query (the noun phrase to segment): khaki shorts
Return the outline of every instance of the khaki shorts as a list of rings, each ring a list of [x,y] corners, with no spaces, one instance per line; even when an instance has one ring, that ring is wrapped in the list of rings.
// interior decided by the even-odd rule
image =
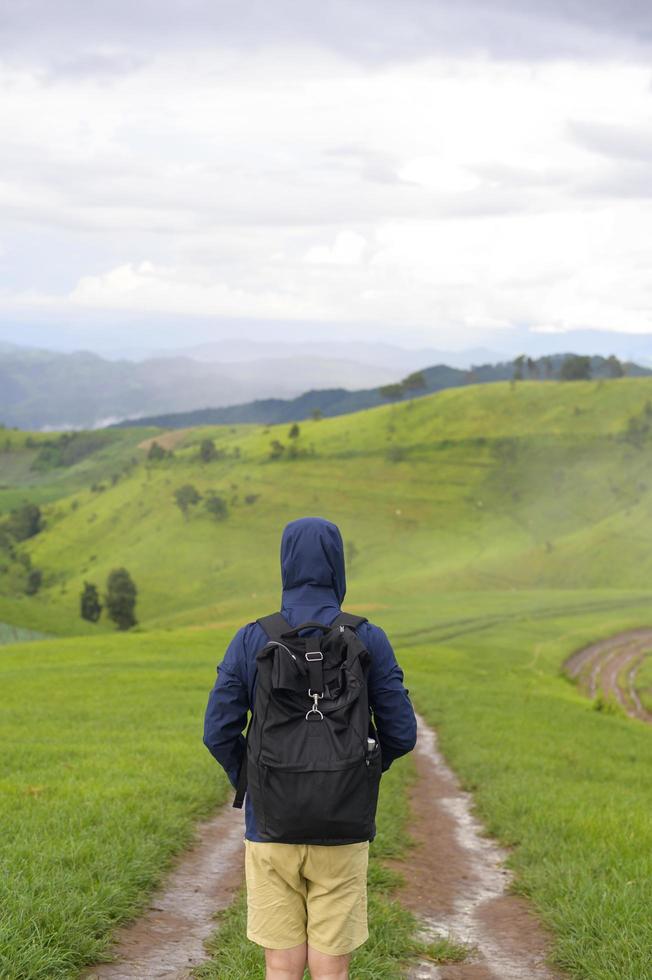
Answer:
[[[347,954],[368,940],[367,905],[367,875],[369,842],[329,846],[320,845],[255,842],[245,839],[245,864],[247,895],[247,937],[252,941],[269,949],[286,949],[305,942],[318,951],[333,955]]]

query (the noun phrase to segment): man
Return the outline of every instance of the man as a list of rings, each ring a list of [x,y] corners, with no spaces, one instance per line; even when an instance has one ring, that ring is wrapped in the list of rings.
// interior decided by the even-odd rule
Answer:
[[[245,861],[247,892],[247,938],[265,948],[267,980],[302,980],[307,963],[313,980],[347,980],[351,952],[367,940],[367,869],[369,842],[333,845],[274,843],[261,840],[256,827],[249,793],[245,798]],[[284,529],[281,544],[282,602],[280,611],[292,628],[309,621],[330,625],[338,615],[346,590],[343,541],[337,525],[320,518],[304,518],[290,522]],[[251,622],[237,632],[218,668],[218,678],[210,694],[205,718],[204,742],[236,787],[245,749],[244,727],[255,696],[256,654],[269,641],[259,623]],[[367,685],[382,755],[382,770],[386,772],[393,760],[412,750],[416,742],[416,720],[401,671],[384,631],[366,621],[355,630],[371,656]]]

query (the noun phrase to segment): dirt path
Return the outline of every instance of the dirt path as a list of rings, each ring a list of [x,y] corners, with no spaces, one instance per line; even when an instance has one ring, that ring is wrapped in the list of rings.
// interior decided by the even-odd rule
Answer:
[[[202,942],[215,930],[214,913],[229,905],[243,880],[244,832],[242,811],[236,810],[228,802],[213,818],[197,826],[197,843],[179,856],[161,889],[152,896],[145,914],[133,923],[118,930],[113,950],[117,960],[113,963],[95,966],[82,975],[85,980],[179,980],[189,977],[192,968],[207,958]]]
[[[423,924],[424,937],[435,938],[443,934],[477,947],[473,955],[463,964],[435,967],[428,963],[417,964],[408,975],[412,978],[435,978],[439,980],[552,980],[561,976],[544,965],[549,939],[523,899],[505,893],[511,876],[503,865],[506,854],[483,834],[471,811],[472,797],[463,790],[437,750],[435,733],[420,719],[416,758],[419,777],[412,791],[410,832],[417,842],[404,861],[387,862],[405,875],[406,885],[396,897],[417,913]],[[228,804],[211,820],[199,826],[197,844],[180,856],[162,888],[152,898],[144,916],[119,930],[113,949],[115,962],[94,967],[82,975],[87,980],[185,980],[193,967],[207,958],[202,944],[215,928],[214,913],[229,904],[243,879],[243,815]]]
[[[576,680],[589,697],[594,698],[600,692],[607,697],[614,697],[630,716],[652,723],[652,715],[642,705],[636,689],[636,673],[645,654],[652,651],[652,628],[638,628],[599,641],[575,652],[565,662],[564,669],[568,676]]]
[[[435,733],[419,717],[419,733],[416,752],[416,761],[419,777],[411,793],[412,821],[408,830],[417,843],[405,860],[387,862],[405,876],[406,884],[396,893],[399,900],[417,914],[423,924],[423,939],[432,939],[447,936],[475,947],[475,952],[463,963],[438,966],[425,962],[414,967],[408,976],[414,980],[433,978],[440,980],[551,980],[562,976],[546,965],[545,958],[550,946],[550,939],[524,899],[506,892],[511,876],[503,863],[507,855],[492,839],[486,837],[472,813],[472,796],[460,788],[459,782],[438,751]]]

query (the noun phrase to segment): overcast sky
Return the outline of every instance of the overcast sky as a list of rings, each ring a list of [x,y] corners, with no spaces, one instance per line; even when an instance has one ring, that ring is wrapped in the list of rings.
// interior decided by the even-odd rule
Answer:
[[[498,343],[507,335],[592,329],[652,333],[652,4],[617,0],[446,0],[237,0],[106,0],[0,0],[0,339],[101,348],[178,343],[233,335],[372,338],[452,348]]]

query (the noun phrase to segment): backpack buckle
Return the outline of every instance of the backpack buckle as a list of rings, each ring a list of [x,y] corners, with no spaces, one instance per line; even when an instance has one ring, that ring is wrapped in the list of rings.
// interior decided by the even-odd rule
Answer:
[[[305,657],[306,661],[311,662],[321,661],[324,659],[322,651],[309,651],[305,653]]]
[[[313,704],[306,714],[305,717],[307,721],[313,720],[310,716],[314,715],[316,720],[323,720],[324,718],[323,714],[318,708],[318,703],[319,699],[323,698],[323,694],[313,693],[309,688],[308,694],[313,700]]]

